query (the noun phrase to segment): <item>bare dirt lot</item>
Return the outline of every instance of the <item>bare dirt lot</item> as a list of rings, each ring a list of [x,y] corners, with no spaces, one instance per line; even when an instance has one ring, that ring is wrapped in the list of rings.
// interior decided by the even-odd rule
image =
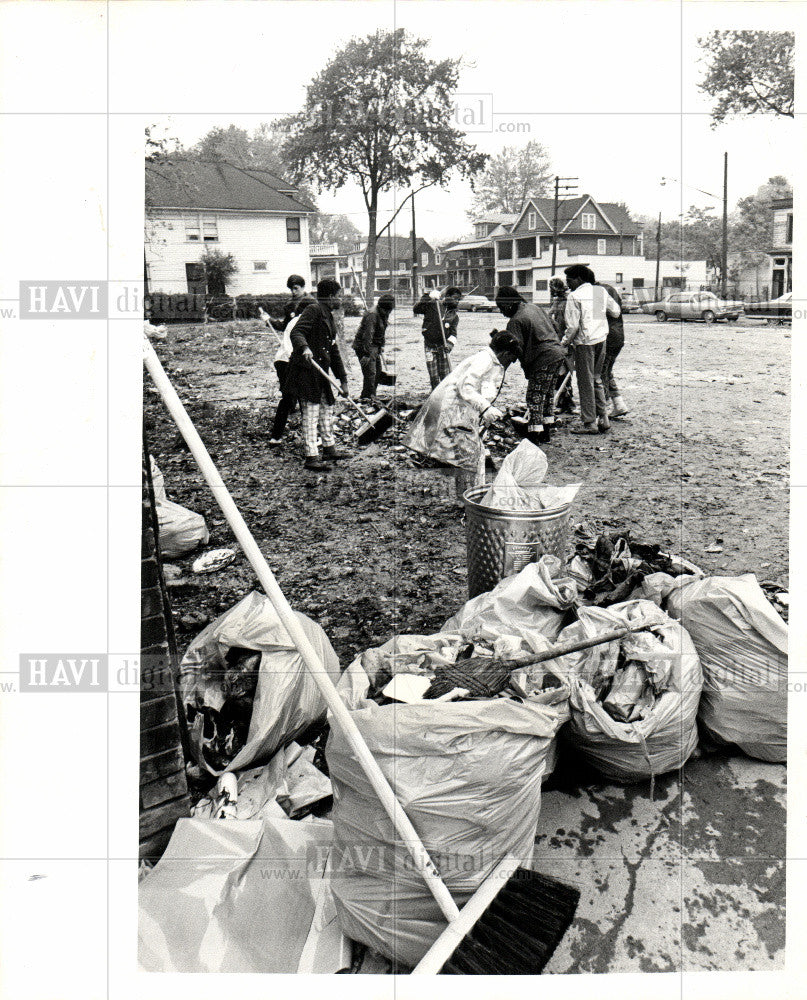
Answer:
[[[293,605],[322,622],[342,659],[399,629],[416,633],[438,627],[465,600],[465,547],[461,513],[449,477],[414,467],[393,433],[368,448],[352,448],[352,457],[326,476],[303,471],[296,418],[280,450],[268,447],[268,432],[278,390],[273,367],[274,339],[245,324],[173,327],[159,351],[214,458]],[[632,413],[608,434],[580,439],[561,429],[547,449],[550,482],[584,482],[576,503],[576,518],[603,528],[629,527],[636,538],[657,542],[714,573],[755,572],[759,578],[787,584],[789,367],[789,328],[737,324],[657,323],[653,317],[626,317],[626,346],[618,362],[617,376]],[[234,542],[179,435],[147,382],[144,402],[150,447],[164,474],[170,498],[206,515],[213,548]],[[202,621],[221,613],[254,585],[252,572],[241,555],[233,568],[206,578],[185,573],[172,592],[181,643],[195,635]],[[396,402],[413,404],[426,397],[427,382],[417,322],[402,309],[389,329],[388,352],[397,367]],[[490,330],[504,322],[499,315],[462,314],[457,359],[483,346]],[[510,370],[500,399],[506,406],[523,404],[525,382],[518,364]],[[517,442],[508,426],[494,427],[489,444],[498,460]],[[354,358],[350,382],[358,391],[361,376]],[[350,341],[358,320],[348,318],[345,330]],[[351,442],[348,423],[340,430],[346,446]]]

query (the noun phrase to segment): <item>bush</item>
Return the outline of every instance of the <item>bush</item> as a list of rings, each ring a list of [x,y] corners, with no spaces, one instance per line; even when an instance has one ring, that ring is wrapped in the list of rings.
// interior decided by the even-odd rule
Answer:
[[[181,322],[204,321],[206,295],[193,293],[178,293],[172,294],[160,292],[154,292],[145,299],[145,312],[152,323],[157,324],[168,322]]]

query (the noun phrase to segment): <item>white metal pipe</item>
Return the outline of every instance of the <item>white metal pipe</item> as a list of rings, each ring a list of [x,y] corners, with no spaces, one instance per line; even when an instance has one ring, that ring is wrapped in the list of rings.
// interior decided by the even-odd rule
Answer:
[[[319,689],[334,719],[345,735],[360,764],[418,870],[449,923],[459,915],[459,911],[422,842],[360,732],[288,602],[221,477],[204,444],[149,341],[144,337],[144,363],[165,404],[187,444],[224,515],[283,625],[299,652],[305,665]]]

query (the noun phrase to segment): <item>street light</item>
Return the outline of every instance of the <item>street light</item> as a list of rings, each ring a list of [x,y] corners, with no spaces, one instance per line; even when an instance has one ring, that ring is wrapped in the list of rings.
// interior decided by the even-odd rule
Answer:
[[[727,268],[728,246],[728,227],[727,223],[728,205],[727,185],[728,181],[728,154],[724,151],[724,176],[722,201],[723,207],[722,232],[721,291],[722,296],[725,300],[727,294]],[[663,187],[669,182],[677,183],[683,187],[689,187],[720,202],[720,197],[702,189],[686,184],[678,179],[670,177],[662,177],[660,182]]]

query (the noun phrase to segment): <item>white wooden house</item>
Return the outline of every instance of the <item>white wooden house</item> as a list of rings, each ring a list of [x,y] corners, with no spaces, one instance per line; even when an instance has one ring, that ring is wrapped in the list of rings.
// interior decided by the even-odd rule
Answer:
[[[285,292],[287,277],[294,272],[310,280],[308,217],[314,210],[294,186],[268,171],[244,168],[218,161],[171,160],[146,164],[145,268],[149,293],[203,292],[207,290],[201,257],[211,249],[234,257],[238,270],[227,282],[226,292],[231,295]]]

